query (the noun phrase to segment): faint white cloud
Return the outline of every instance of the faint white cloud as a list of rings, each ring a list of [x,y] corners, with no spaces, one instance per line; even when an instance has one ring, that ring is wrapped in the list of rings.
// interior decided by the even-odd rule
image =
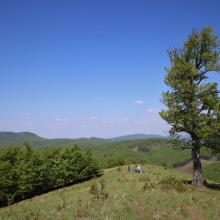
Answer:
[[[136,99],[135,104],[140,105],[144,104],[144,101],[142,100],[137,100]]]
[[[55,120],[58,122],[65,122],[70,120],[67,118],[56,118]]]
[[[147,112],[154,113],[158,113],[160,111],[156,108],[152,107],[150,108],[149,109],[148,107]]]

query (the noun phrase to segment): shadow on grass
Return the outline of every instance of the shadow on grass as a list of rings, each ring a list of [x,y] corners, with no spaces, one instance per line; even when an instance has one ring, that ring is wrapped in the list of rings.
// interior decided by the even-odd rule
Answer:
[[[9,202],[9,200],[7,203],[7,201],[1,204],[0,203],[0,208],[3,207],[10,206],[14,204],[27,199],[31,199],[32,197],[42,195],[47,193],[53,191],[60,189],[63,189],[70,186],[84,182],[85,182],[92,179],[98,178],[104,175],[104,173],[103,172],[99,172],[99,173],[88,176],[77,180],[72,182],[66,183],[62,185],[59,185],[55,187],[46,189],[44,191],[38,192],[34,191],[30,194],[25,196],[26,197],[21,197],[21,196],[16,198],[15,195],[16,194],[12,195],[13,199]],[[1,220],[1,216],[0,219]]]
[[[213,190],[217,190],[220,191],[220,184],[218,183],[208,183],[207,180],[204,180],[204,186],[209,189]],[[183,180],[184,184],[192,185],[192,180],[184,180],[184,182]]]
[[[210,188],[208,189],[219,190],[220,192],[220,184],[216,183],[208,183],[205,179],[204,183],[205,187]]]

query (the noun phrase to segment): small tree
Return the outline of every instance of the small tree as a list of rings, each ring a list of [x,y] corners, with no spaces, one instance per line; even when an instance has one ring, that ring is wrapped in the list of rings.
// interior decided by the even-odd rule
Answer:
[[[172,49],[168,50],[169,58],[170,56],[171,67],[167,68],[166,69],[167,74],[165,78],[165,84],[170,87],[170,90],[162,94],[163,103],[168,107],[160,112],[161,117],[171,125],[170,134],[177,138],[183,131],[191,136],[191,141],[186,145],[192,149],[193,169],[194,169],[193,180],[193,185],[203,185],[203,181],[200,154],[200,149],[203,143],[211,137],[218,135],[220,126],[219,119],[220,105],[219,92],[217,88],[217,83],[215,83],[204,81],[208,78],[207,74],[212,71],[220,71],[220,45],[217,36],[213,34],[212,28],[208,27],[201,30],[201,32],[193,30],[191,35],[189,36],[182,49]]]

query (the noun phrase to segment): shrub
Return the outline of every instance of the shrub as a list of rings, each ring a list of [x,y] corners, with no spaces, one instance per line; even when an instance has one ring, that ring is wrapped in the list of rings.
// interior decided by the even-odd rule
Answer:
[[[94,183],[90,186],[89,193],[93,195],[94,197],[94,199],[104,199],[108,198],[108,194],[105,190],[105,183],[104,179],[102,179],[99,181],[99,185],[96,183]]]
[[[177,177],[171,176],[167,176],[169,177],[165,177],[161,179],[159,183],[162,190],[175,190],[179,192],[183,192],[189,190],[189,186],[187,186],[182,180],[175,178]]]
[[[119,166],[117,169],[117,171],[121,171],[121,167]]]
[[[99,191],[98,187],[96,183],[94,183],[90,186],[89,193],[90,194],[92,194],[95,198],[99,198]]]
[[[81,199],[82,198],[79,198],[77,206],[75,216],[76,214],[77,219],[78,218],[88,217],[89,215],[88,209],[88,205],[87,203],[85,204],[84,205]]]
[[[144,185],[142,187],[143,192],[144,191],[155,188],[156,183],[151,181],[148,177],[140,177],[139,180],[140,182],[144,181]]]
[[[151,182],[145,182],[142,188],[143,191],[145,191],[149,189],[153,189],[154,188],[154,184]]]

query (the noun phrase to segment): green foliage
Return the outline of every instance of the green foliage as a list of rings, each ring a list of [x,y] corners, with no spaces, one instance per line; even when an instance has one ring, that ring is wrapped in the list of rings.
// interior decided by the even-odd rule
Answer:
[[[32,197],[33,195],[40,194],[59,187],[66,186],[91,177],[99,173],[99,169],[98,165],[94,159],[92,153],[88,151],[83,153],[77,146],[72,147],[54,148],[47,148],[40,150],[33,150],[30,144],[26,143],[24,147],[20,148],[15,148],[11,147],[0,149],[0,206],[13,203],[13,202]]]
[[[184,192],[189,190],[190,189],[189,186],[188,186],[183,182],[184,181],[179,179],[174,176],[166,176],[168,177],[163,177],[160,181],[159,183],[162,190],[176,190],[178,192]]]
[[[172,127],[170,131],[171,134],[175,135],[181,132],[185,132],[191,135],[192,139],[202,142],[206,138],[214,134],[219,126],[219,122],[220,100],[218,94],[217,83],[213,82],[205,83],[204,80],[208,78],[207,74],[211,71],[220,71],[219,56],[220,53],[219,42],[216,35],[214,35],[211,28],[205,28],[200,32],[194,30],[181,50],[175,49],[169,50],[169,54],[171,62],[171,68],[166,68],[167,74],[165,81],[166,85],[172,89],[163,94],[163,101],[167,108],[160,113],[161,117],[169,123]]]
[[[170,134],[178,138],[182,133],[186,133],[190,135],[191,139],[190,141],[184,142],[174,139],[173,144],[182,149],[190,147],[192,149],[193,167],[194,172],[193,177],[193,184],[199,186],[203,185],[202,171],[200,156],[200,149],[203,144],[206,146],[213,147],[207,144],[207,140],[220,135],[220,101],[219,92],[217,87],[217,83],[204,81],[208,78],[208,72],[220,71],[220,43],[217,36],[213,34],[213,29],[208,27],[199,32],[194,30],[185,43],[182,49],[173,49],[168,51],[172,67],[166,68],[167,74],[165,80],[166,85],[171,89],[162,95],[163,101],[168,108],[160,112],[161,117],[171,125]]]
[[[115,167],[119,165],[124,165],[125,164],[125,160],[121,157],[117,157],[115,158],[110,158],[107,162],[107,166],[108,168]]]

